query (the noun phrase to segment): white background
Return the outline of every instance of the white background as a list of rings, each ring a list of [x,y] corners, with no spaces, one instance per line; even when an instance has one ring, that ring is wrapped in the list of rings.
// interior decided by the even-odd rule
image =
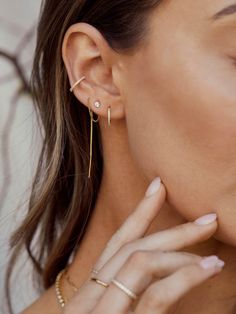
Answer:
[[[21,81],[16,73],[13,63],[0,56],[0,270],[0,313],[7,313],[3,306],[3,284],[8,254],[8,243],[10,232],[16,228],[17,223],[22,219],[27,208],[27,201],[32,178],[37,160],[40,147],[40,139],[35,119],[35,115],[29,95],[21,95],[13,104],[12,99],[22,85]],[[37,22],[41,0],[0,0],[0,51],[5,51],[9,55],[15,55],[24,71],[25,75],[29,77],[32,59],[35,43],[35,27]],[[30,264],[26,262],[23,255],[15,272],[12,292],[12,296],[14,303],[14,313],[18,313],[30,304],[37,296],[35,291],[32,286]]]

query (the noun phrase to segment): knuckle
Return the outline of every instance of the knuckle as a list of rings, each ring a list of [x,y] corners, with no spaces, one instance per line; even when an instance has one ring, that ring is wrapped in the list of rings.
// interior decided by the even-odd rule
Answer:
[[[129,257],[127,262],[132,266],[132,265],[136,267],[136,268],[143,269],[145,268],[149,261],[149,255],[147,251],[143,250],[139,250],[132,252]]]
[[[125,255],[126,256],[130,254],[132,254],[133,250],[134,252],[135,247],[135,243],[133,242],[128,242],[124,244],[120,247],[119,251],[121,255]]]

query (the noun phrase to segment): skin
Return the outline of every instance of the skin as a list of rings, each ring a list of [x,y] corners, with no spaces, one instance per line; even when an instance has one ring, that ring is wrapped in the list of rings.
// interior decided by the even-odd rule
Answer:
[[[204,237],[200,231],[195,240],[184,247],[183,251],[193,254],[195,259],[201,256],[216,254],[227,263],[224,270],[216,276],[209,273],[201,283],[192,290],[191,284],[185,294],[180,297],[174,309],[176,314],[194,313],[232,313],[236,291],[235,285],[236,233],[236,178],[236,126],[236,68],[234,58],[236,59],[236,14],[211,22],[211,16],[233,2],[221,0],[209,1],[174,0],[164,2],[150,17],[150,33],[145,45],[131,55],[119,54],[112,50],[98,31],[88,24],[79,23],[70,27],[65,36],[62,49],[62,54],[71,85],[85,74],[86,79],[74,90],[74,94],[86,107],[88,95],[93,102],[98,99],[102,104],[101,108],[92,107],[93,111],[100,116],[99,124],[101,129],[104,152],[104,170],[100,192],[87,233],[69,269],[69,274],[78,287],[82,286],[88,278],[91,269],[98,260],[108,241],[139,204],[149,184],[156,176],[160,176],[166,190],[165,197],[159,203],[158,213],[147,228],[134,239],[174,227],[212,212],[217,213],[218,221],[205,228]],[[40,308],[46,304],[50,306],[50,314],[61,313],[55,297],[54,287],[50,287],[36,302],[22,313],[40,313]],[[106,308],[110,309],[120,293],[119,289],[113,287],[117,297],[105,299]],[[66,296],[71,299],[74,293],[68,283],[63,280],[63,290]],[[107,124],[107,107],[111,105],[111,128]],[[101,291],[101,286],[94,283],[89,293]],[[100,303],[100,311],[93,313],[106,313],[104,304]],[[78,297],[74,299],[77,306],[82,304]],[[127,241],[128,233],[124,233],[125,241],[122,245]],[[83,292],[86,300],[90,295]],[[199,267],[192,271],[199,273]],[[78,313],[72,309],[69,314]],[[182,227],[182,237],[186,237]],[[129,231],[133,234],[135,228]]]

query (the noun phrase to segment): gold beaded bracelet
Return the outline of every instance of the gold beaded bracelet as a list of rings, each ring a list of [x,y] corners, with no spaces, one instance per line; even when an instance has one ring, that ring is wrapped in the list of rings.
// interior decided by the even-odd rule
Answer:
[[[64,269],[60,271],[57,276],[55,281],[55,285],[56,295],[60,305],[62,308],[66,305],[64,304],[68,301],[63,297],[60,286],[60,281],[62,276],[65,271],[65,269]]]
[[[63,297],[60,285],[62,275],[64,275],[68,283],[72,286],[74,291],[78,291],[78,287],[72,282],[67,272],[67,267],[66,267],[63,269],[58,273],[56,277],[55,284],[56,295],[60,305],[62,308],[66,305],[65,304],[67,301],[65,297]],[[107,286],[96,278],[91,277],[91,279],[96,281],[101,284],[107,287]],[[99,271],[93,268],[91,272],[91,274],[93,273],[97,274],[98,272]]]

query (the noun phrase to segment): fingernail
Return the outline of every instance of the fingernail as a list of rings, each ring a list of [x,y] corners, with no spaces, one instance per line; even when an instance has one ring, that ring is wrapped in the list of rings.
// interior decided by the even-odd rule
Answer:
[[[195,220],[194,223],[198,225],[206,225],[211,223],[217,219],[217,214],[215,213],[211,213],[213,214],[208,214],[201,217]]]
[[[216,255],[212,255],[212,256],[205,257],[200,261],[200,265],[202,268],[207,269],[215,267],[215,266],[222,267],[224,266],[224,262],[217,257]]]
[[[224,261],[219,259],[217,263],[217,266],[220,267],[224,267],[225,263]]]
[[[156,177],[151,183],[148,188],[145,194],[146,197],[148,197],[156,193],[159,189],[161,184],[161,181],[160,177]]]

